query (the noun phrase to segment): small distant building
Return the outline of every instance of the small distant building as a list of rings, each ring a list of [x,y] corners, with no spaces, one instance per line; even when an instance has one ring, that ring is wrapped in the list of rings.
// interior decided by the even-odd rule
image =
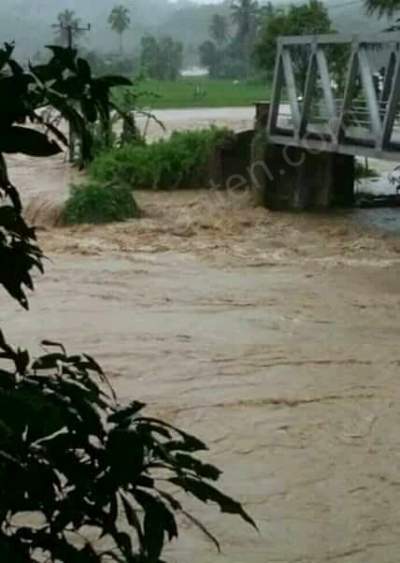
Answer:
[[[188,68],[181,71],[181,76],[191,78],[207,76],[209,75],[209,72],[207,68],[198,66],[195,66]]]

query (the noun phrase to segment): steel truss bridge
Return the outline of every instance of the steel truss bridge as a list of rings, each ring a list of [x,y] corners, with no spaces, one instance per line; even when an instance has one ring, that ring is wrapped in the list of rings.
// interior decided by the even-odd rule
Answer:
[[[333,35],[300,36],[280,37],[278,45],[271,102],[267,127],[268,140],[273,143],[304,148],[309,150],[332,152],[341,154],[365,156],[400,161],[400,31],[365,36]]]

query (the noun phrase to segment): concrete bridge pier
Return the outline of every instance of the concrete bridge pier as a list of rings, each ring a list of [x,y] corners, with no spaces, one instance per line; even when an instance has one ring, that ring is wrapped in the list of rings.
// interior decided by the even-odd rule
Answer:
[[[257,108],[256,133],[253,141],[252,154],[251,175],[253,188],[260,190],[266,206],[272,209],[289,210],[325,209],[342,206],[352,206],[354,202],[355,162],[354,156],[343,155],[331,152],[317,151],[286,145],[281,145],[269,142],[266,134],[265,123],[268,112],[268,104],[259,104]]]
[[[265,184],[264,199],[267,206],[273,209],[295,209],[299,210],[314,209],[327,209],[339,206],[352,206],[354,202],[354,157],[324,152],[313,154],[302,148],[273,145],[267,147],[265,162],[266,168],[267,180]]]

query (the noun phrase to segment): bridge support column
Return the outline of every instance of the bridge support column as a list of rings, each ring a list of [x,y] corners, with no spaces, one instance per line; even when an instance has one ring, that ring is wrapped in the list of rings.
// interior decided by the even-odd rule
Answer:
[[[349,206],[353,205],[354,189],[354,157],[340,154],[324,152],[315,153],[301,148],[270,144],[257,138],[253,147],[252,178],[254,187],[262,191],[266,206],[272,209],[326,209],[337,206]]]

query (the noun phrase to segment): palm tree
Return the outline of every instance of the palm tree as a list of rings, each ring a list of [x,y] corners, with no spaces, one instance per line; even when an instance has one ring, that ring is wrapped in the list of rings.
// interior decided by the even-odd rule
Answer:
[[[243,39],[254,33],[256,29],[259,12],[258,0],[234,0],[231,7],[232,13],[232,19],[237,26],[237,36]]]
[[[364,4],[367,12],[370,15],[376,15],[380,18],[386,16],[390,18],[400,9],[400,0],[364,0]]]
[[[112,10],[108,19],[111,29],[119,35],[119,46],[120,54],[124,53],[123,52],[123,35],[125,31],[129,28],[131,22],[130,17],[129,9],[122,5],[116,5]]]
[[[65,10],[59,13],[57,17],[57,23],[53,27],[57,30],[56,35],[56,42],[62,45],[69,46],[70,41],[72,43],[76,41],[85,31],[81,28],[81,23],[80,19],[76,16],[75,12],[71,10]]]
[[[250,71],[251,65],[252,54],[255,44],[259,20],[260,10],[259,5],[257,0],[233,0],[231,7],[232,19],[237,28],[236,35],[234,43],[244,66],[245,75],[248,77]]]
[[[228,38],[228,24],[227,20],[224,16],[219,14],[215,14],[211,20],[210,29],[210,33],[212,38],[220,48],[227,40]]]

